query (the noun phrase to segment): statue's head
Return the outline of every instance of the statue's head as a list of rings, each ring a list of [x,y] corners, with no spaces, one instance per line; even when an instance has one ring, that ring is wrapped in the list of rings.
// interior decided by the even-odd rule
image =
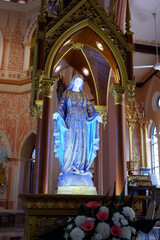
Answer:
[[[73,78],[68,88],[66,89],[68,90],[73,88],[75,84],[76,84],[80,91],[81,89],[81,92],[83,87],[84,81],[83,76],[82,75],[78,75],[76,74]]]

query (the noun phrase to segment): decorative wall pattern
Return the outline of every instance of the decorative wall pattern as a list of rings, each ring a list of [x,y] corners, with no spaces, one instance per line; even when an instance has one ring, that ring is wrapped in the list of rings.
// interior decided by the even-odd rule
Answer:
[[[19,26],[19,22],[15,30],[11,35],[11,41],[9,57],[8,69],[10,70],[17,71],[22,71],[23,69],[23,57],[24,53],[22,44],[23,38],[23,37],[20,31]]]
[[[7,137],[10,143],[11,147],[11,157],[17,157],[18,155],[19,150],[20,146],[28,132],[32,131],[32,130],[36,131],[36,120],[34,120],[31,124],[30,117],[29,103],[30,101],[30,94],[25,94],[19,95],[7,94],[5,93],[0,95],[0,110],[1,108],[0,115],[0,131],[3,131],[4,133]]]

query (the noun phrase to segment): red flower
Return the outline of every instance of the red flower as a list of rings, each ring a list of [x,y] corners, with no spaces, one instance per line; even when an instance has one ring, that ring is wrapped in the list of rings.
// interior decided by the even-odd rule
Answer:
[[[88,220],[83,224],[82,223],[81,228],[86,231],[89,231],[93,229],[94,225],[94,221]]]
[[[119,226],[115,225],[113,226],[112,226],[110,230],[112,235],[118,237],[121,235],[122,231],[122,230]]]
[[[89,202],[85,205],[90,208],[95,208],[99,206],[100,206],[98,202],[94,201],[90,201],[92,202]]]
[[[109,214],[108,214],[105,212],[99,211],[96,216],[99,220],[104,221],[108,219],[109,218]]]

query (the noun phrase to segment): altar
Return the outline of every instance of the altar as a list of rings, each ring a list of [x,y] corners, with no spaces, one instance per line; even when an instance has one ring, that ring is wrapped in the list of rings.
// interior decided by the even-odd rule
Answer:
[[[41,239],[40,237],[45,234],[51,231],[60,226],[64,226],[67,221],[69,216],[72,217],[77,215],[77,210],[81,204],[84,204],[90,201],[98,201],[101,205],[105,196],[99,195],[89,195],[91,196],[83,195],[64,195],[42,194],[20,194],[19,198],[22,199],[25,213],[26,214],[25,219],[25,227],[24,240],[36,240]],[[136,217],[143,215],[145,215],[144,208],[144,204],[145,200],[150,198],[147,196],[134,196],[132,206],[136,214]],[[131,197],[129,196],[125,196],[125,202]],[[112,199],[109,195],[107,203]],[[119,198],[117,195],[116,202],[118,203]]]

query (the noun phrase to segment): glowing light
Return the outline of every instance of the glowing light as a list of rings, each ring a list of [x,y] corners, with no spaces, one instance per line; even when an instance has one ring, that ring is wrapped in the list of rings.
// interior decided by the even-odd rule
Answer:
[[[64,46],[68,44],[71,40],[71,39],[67,40],[63,45]]]
[[[102,51],[104,50],[103,45],[99,42],[97,40],[96,44],[98,48]]]
[[[83,74],[87,76],[89,76],[89,70],[86,68],[82,68]]]
[[[62,65],[58,65],[55,70],[56,73],[61,69]]]

